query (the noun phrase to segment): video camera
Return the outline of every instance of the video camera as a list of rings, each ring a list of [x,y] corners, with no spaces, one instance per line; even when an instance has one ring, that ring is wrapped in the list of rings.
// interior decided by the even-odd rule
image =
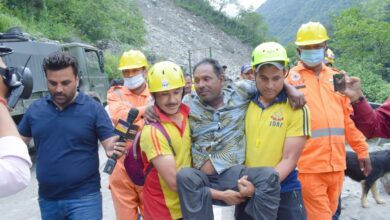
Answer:
[[[8,87],[9,91],[7,97],[8,107],[13,108],[16,106],[17,102],[20,98],[24,99],[28,99],[31,95],[33,87],[33,81],[32,74],[29,68],[26,67],[29,60],[28,58],[25,66],[17,67],[8,67],[6,68],[0,67],[0,76],[4,79],[4,84]],[[0,45],[0,57],[2,57],[13,53],[13,50],[11,48]]]

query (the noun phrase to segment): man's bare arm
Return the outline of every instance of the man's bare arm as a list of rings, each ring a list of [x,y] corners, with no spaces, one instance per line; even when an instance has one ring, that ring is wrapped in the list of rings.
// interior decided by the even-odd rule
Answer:
[[[296,166],[297,163],[306,142],[306,137],[304,136],[300,136],[296,137],[287,137],[284,144],[282,159],[279,163],[275,168],[275,169],[279,174],[280,183],[281,182],[287,177]]]

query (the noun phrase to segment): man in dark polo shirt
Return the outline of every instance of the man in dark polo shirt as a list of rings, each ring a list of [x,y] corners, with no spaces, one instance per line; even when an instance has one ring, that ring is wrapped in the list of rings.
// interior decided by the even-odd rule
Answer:
[[[33,138],[37,150],[36,161],[36,171],[39,184],[39,203],[42,219],[102,219],[102,197],[100,191],[100,182],[98,148],[98,140],[100,140],[109,157],[114,153],[121,157],[125,149],[125,144],[117,142],[118,138],[114,133],[112,123],[102,105],[83,93],[77,91],[79,80],[78,74],[79,70],[77,60],[67,53],[57,52],[44,59],[43,66],[46,75],[48,88],[50,95],[34,102],[26,112],[18,127],[24,141],[29,142]]]

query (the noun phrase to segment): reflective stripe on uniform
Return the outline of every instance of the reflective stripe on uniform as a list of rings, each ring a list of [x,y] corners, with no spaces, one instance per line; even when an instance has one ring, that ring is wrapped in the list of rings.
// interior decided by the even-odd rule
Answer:
[[[303,125],[304,134],[305,136],[309,136],[311,135],[310,131],[309,116],[308,111],[306,106],[305,105],[302,109],[303,113],[304,124]]]
[[[343,128],[325,128],[321,129],[313,130],[311,134],[312,134],[311,138],[317,138],[327,136],[341,136],[345,134],[345,129]]]

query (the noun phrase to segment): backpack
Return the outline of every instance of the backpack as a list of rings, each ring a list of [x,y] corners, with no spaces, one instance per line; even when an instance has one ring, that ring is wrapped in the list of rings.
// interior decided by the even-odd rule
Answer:
[[[144,173],[144,162],[143,164],[141,149],[140,144],[140,140],[141,132],[138,132],[128,153],[125,158],[124,162],[124,166],[129,177],[135,184],[139,186],[143,186],[148,175],[153,168],[153,164],[150,162]],[[149,125],[154,127],[158,129],[163,135],[166,138],[174,156],[177,156],[173,148],[171,140],[168,134],[165,129],[160,122],[150,122]]]

